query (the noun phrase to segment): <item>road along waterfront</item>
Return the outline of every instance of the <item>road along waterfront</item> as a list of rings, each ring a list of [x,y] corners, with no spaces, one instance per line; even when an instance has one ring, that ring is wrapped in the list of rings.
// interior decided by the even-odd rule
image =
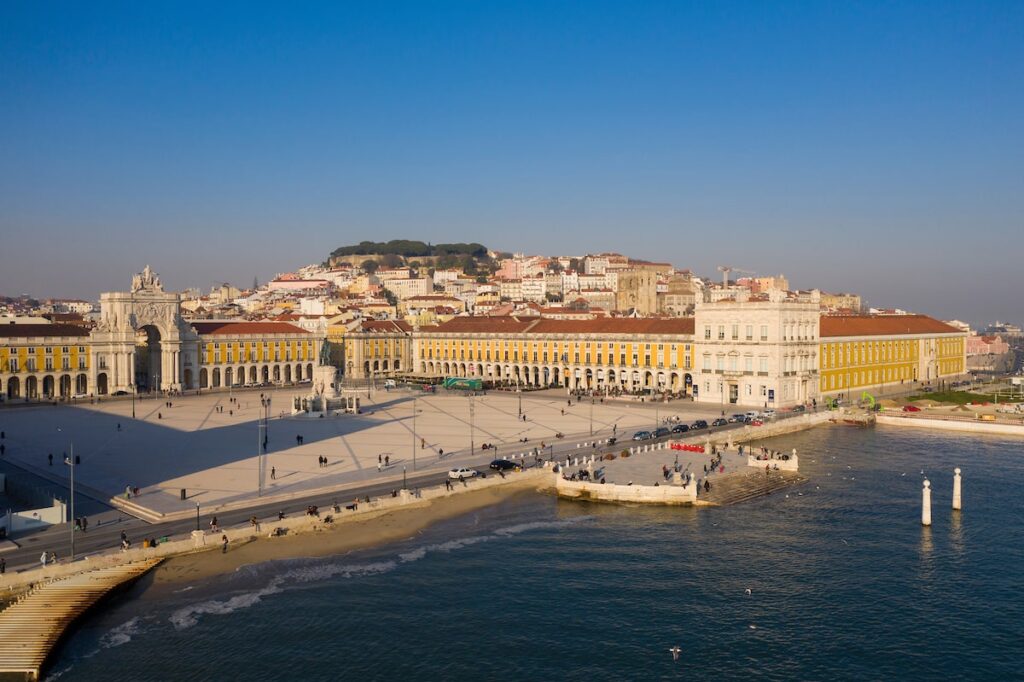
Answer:
[[[711,678],[727,680],[856,679],[1011,679],[1017,676],[1024,615],[1015,569],[1024,559],[1020,489],[1024,474],[1017,441],[900,429],[818,428],[768,442],[779,450],[798,448],[808,484],[739,505],[704,509],[585,505],[541,495],[519,496],[442,522],[405,541],[337,556],[256,563],[219,577],[161,583],[144,579],[119,605],[92,618],[56,657],[54,671],[85,682],[108,679],[111,669],[127,680],[211,677],[271,680],[289,676],[301,662],[304,679],[327,680],[342,674],[371,679],[407,677],[467,680]],[[933,526],[920,526],[921,470],[933,483]],[[950,510],[952,470],[964,470],[963,513]],[[667,650],[677,644],[684,651],[677,664]]]

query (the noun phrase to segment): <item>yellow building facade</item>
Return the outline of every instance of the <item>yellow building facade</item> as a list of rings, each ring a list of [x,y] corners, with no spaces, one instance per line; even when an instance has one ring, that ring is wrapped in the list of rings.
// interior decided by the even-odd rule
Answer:
[[[530,386],[558,386],[576,390],[631,392],[650,389],[680,393],[688,392],[693,380],[692,373],[694,353],[692,318],[640,319],[614,318],[575,321],[543,318],[479,317],[454,319],[437,327],[421,329],[414,338],[415,373],[425,376],[443,377],[450,376],[475,377],[489,382]]]
[[[867,316],[863,315],[821,317],[820,392],[824,395],[872,390],[884,391],[909,383],[938,384],[966,373],[966,333],[929,317],[917,315]]]
[[[88,376],[90,367],[90,355],[89,330],[81,326],[68,324],[0,324],[0,394],[8,400],[85,397],[89,390]]]
[[[184,367],[185,381],[189,385],[195,378],[200,389],[221,387],[302,382],[311,380],[313,369],[318,360],[319,340],[314,334],[291,324],[280,322],[198,322],[191,323],[199,336],[199,367]]]

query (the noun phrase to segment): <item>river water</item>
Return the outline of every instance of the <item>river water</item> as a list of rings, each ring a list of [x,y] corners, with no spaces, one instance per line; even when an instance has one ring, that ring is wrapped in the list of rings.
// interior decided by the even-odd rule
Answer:
[[[200,583],[161,591],[139,589],[84,622],[52,662],[50,680],[323,680],[350,679],[547,680],[699,679],[734,680],[1024,679],[1024,454],[1021,441],[950,435],[882,427],[875,429],[835,426],[775,439],[777,449],[798,448],[808,484],[737,506],[711,509],[636,508],[567,502],[532,494],[433,527],[413,540],[344,556],[269,562]],[[920,526],[921,470],[933,483],[933,527]],[[953,467],[964,469],[964,512],[950,511]],[[668,651],[675,645],[683,650],[677,662]]]

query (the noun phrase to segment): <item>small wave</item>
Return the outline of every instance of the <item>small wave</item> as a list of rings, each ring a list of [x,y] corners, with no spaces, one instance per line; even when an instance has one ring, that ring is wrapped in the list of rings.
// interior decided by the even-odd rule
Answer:
[[[168,618],[177,630],[188,629],[198,624],[200,615],[224,615],[253,606],[261,602],[265,597],[282,592],[289,586],[317,581],[339,576],[347,578],[383,573],[395,569],[396,563],[392,561],[369,564],[354,565],[320,564],[293,568],[275,577],[264,588],[239,594],[224,600],[215,599],[197,603],[178,609]]]
[[[469,536],[431,545],[425,545],[397,555],[397,559],[365,564],[347,564],[324,562],[293,564],[286,570],[277,574],[262,588],[241,593],[226,599],[215,599],[192,604],[175,611],[169,619],[177,630],[184,630],[197,625],[202,615],[224,615],[256,605],[266,597],[282,592],[291,587],[336,577],[351,578],[380,574],[394,570],[400,564],[415,562],[434,552],[446,553],[481,543],[503,539],[529,531],[544,528],[559,528],[575,524],[594,517],[581,516],[566,520],[528,522],[499,529],[488,535]],[[132,635],[137,633],[127,626],[138,619],[134,619],[120,627],[125,631],[117,633],[117,637],[127,638],[117,644],[130,641]],[[260,565],[249,565],[239,570],[251,577],[262,572]],[[113,630],[110,634],[113,642],[115,638]]]
[[[106,633],[100,638],[99,645],[101,649],[106,649],[111,648],[125,644],[132,640],[133,636],[140,634],[142,630],[140,617],[136,616]]]
[[[190,585],[178,590],[174,590],[174,594],[186,592],[191,590],[195,587]]]

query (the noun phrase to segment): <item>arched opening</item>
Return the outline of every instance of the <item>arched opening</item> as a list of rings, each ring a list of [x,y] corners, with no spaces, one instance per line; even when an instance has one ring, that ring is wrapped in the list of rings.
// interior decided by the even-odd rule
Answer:
[[[258,369],[256,366],[252,366],[249,370],[249,381],[252,385],[258,383]]]
[[[225,385],[229,386],[233,385],[233,368],[229,367],[225,369],[224,378],[225,376]]]
[[[146,325],[136,330],[135,351],[135,365],[134,369],[136,390],[145,391],[151,391],[160,390],[162,380],[160,376],[161,366],[161,333],[154,325]],[[169,380],[174,381],[173,376]]]
[[[7,386],[7,395],[8,399],[16,398],[20,397],[20,381],[18,377],[12,377],[8,379]]]
[[[364,376],[369,376],[371,372],[371,366],[369,361],[365,361],[364,364]]]
[[[306,377],[311,380],[313,373],[313,366],[311,363],[307,363],[306,368]]]
[[[201,389],[209,387],[208,371],[205,367],[200,370],[200,387]]]
[[[284,365],[284,382],[290,383],[292,379],[291,365]]]
[[[68,398],[71,396],[72,380],[70,375],[61,375],[59,382],[59,392],[61,397]]]
[[[214,368],[212,372],[212,387],[217,388],[221,386],[221,373],[220,368]]]
[[[247,374],[244,366],[238,368],[235,374],[235,385],[240,386],[244,385],[246,378]]]
[[[685,392],[688,394],[692,393],[692,389],[693,381],[691,374],[688,373],[684,375],[684,382]]]
[[[106,373],[99,373],[97,376],[97,395],[106,395],[108,392],[108,378]]]
[[[277,383],[281,381],[281,373],[279,364],[273,367],[273,382]]]
[[[42,393],[43,397],[50,398],[54,397],[54,385],[55,387],[54,377],[50,375],[46,375],[43,379],[42,386]]]
[[[295,377],[296,381],[303,381],[303,369],[301,364],[297,364],[295,368]]]
[[[261,372],[262,378],[262,383],[269,383],[270,379],[269,366],[264,365]]]
[[[38,398],[38,379],[34,376],[30,376],[26,378],[25,385],[25,394],[27,398],[32,399]]]
[[[76,376],[76,382],[75,393],[78,395],[85,395],[88,391],[88,382],[87,375],[83,373]]]
[[[396,372],[401,370],[400,369],[400,361],[399,359],[395,359],[393,363],[393,368]]]

